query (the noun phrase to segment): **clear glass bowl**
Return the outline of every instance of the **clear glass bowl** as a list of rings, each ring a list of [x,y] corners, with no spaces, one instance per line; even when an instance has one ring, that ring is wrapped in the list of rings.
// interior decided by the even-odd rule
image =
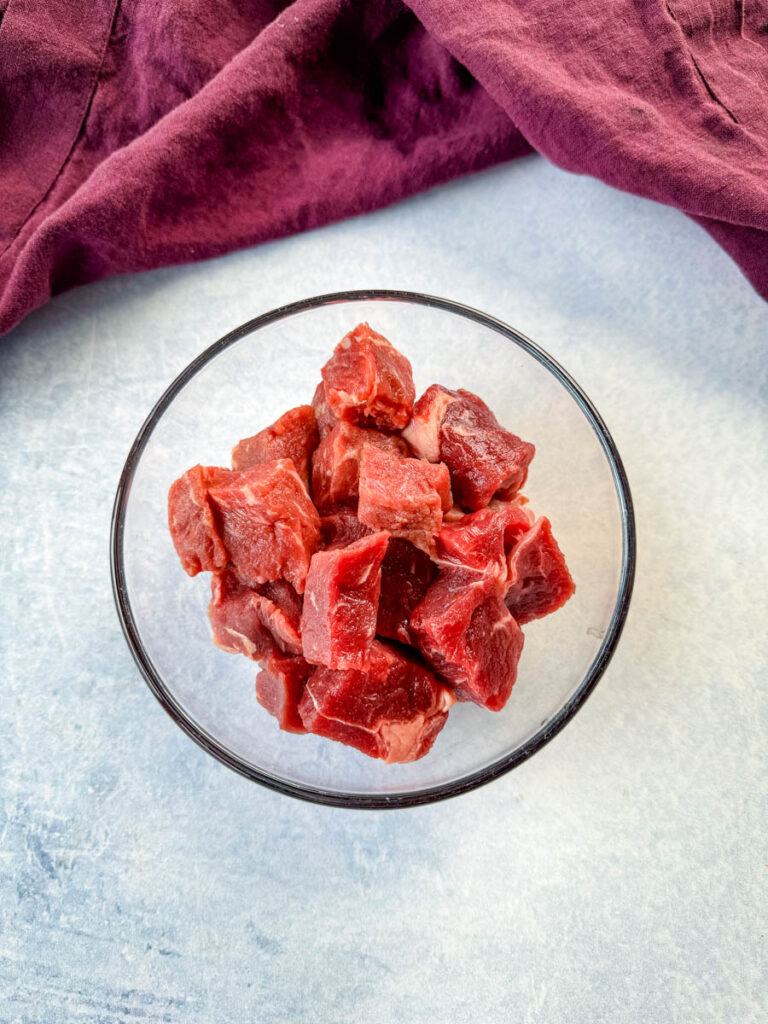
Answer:
[[[593,689],[615,650],[628,608],[634,572],[635,536],[630,490],[615,445],[592,403],[564,370],[534,343],[490,316],[451,301],[407,292],[369,291],[326,295],[285,306],[242,325],[201,353],[168,388],[146,420],[131,449],[118,487],[112,523],[111,552],[114,595],[126,639],[147,683],[170,716],[201,746],[239,773],[283,793],[326,804],[366,808],[409,806],[454,796],[493,780],[534,754],[569,721]],[[327,739],[284,733],[254,698],[255,664],[213,646],[206,613],[210,581],[207,573],[190,580],[179,564],[167,528],[166,500],[170,483],[195,463],[227,465],[233,444],[272,422],[288,408],[311,401],[323,365],[337,341],[359,321],[368,321],[411,359],[418,394],[433,382],[475,391],[491,406],[502,424],[537,446],[525,491],[535,512],[549,516],[576,583],[576,594],[561,611],[526,626],[518,679],[506,709],[496,714],[470,704],[456,705],[429,755],[415,763],[388,765]]]

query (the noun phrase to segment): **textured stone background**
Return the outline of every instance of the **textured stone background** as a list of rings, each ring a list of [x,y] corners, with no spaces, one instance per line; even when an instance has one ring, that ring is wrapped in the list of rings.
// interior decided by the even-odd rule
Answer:
[[[385,212],[204,264],[107,282],[59,298],[0,343],[0,1021],[29,1024],[224,1024],[504,1022],[754,1022],[766,1020],[766,749],[768,742],[766,555],[768,309],[706,235],[681,216],[530,159],[433,192]],[[411,812],[355,813],[309,806],[268,792],[230,773],[191,743],[163,713],[133,667],[113,610],[108,568],[108,518],[121,465],[141,421],[170,379],[201,349],[233,325],[283,302],[334,289],[376,286],[423,290],[469,302],[519,327],[566,365],[601,410],[622,452],[636,501],[640,552],[634,603],[620,649],[589,704],[550,746],[511,775],[471,795]]]

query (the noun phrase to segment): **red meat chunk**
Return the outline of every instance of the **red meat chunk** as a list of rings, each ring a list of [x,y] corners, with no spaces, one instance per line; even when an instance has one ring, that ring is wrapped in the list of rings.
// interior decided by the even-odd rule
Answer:
[[[348,333],[336,347],[333,355],[323,368],[322,373],[328,405],[338,418],[364,425],[372,425],[388,430],[399,430],[406,426],[410,418],[415,395],[410,362],[384,338],[364,323]]]
[[[359,522],[355,510],[346,506],[330,506],[320,518],[323,549],[330,549],[344,547],[372,533],[370,528]]]
[[[213,574],[211,585],[212,596],[208,611],[213,631],[214,642],[225,650],[234,653],[241,653],[256,660],[278,649],[291,654],[301,654],[300,620],[302,603],[300,597],[289,583],[283,580],[265,584],[256,589],[244,585],[232,570],[227,569]]]
[[[413,610],[423,599],[439,571],[427,554],[406,540],[393,537],[389,541],[382,565],[382,574],[376,631],[378,635],[409,644],[415,644],[409,627],[410,616]]]
[[[251,437],[240,441],[232,453],[232,468],[239,471],[248,469],[255,465],[281,458],[291,459],[305,485],[309,488],[309,465],[311,456],[320,441],[314,409],[310,406],[304,405],[291,410],[279,418],[275,423]]]
[[[317,387],[312,400],[312,406],[315,413],[319,436],[321,440],[329,433],[338,422],[338,418],[329,406],[326,396],[324,383],[321,381]]]
[[[302,722],[298,708],[305,689],[306,681],[315,669],[302,658],[273,652],[263,664],[256,678],[256,697],[260,704],[277,719],[281,729],[295,733],[303,733],[307,731]]]
[[[314,454],[312,465],[312,493],[317,507],[322,510],[329,506],[357,500],[359,484],[359,464],[363,448],[369,446],[390,452],[395,456],[408,456],[410,451],[406,443],[399,437],[364,428],[345,422],[340,422],[325,437]]]
[[[209,488],[209,496],[215,512],[216,523],[232,564],[242,580],[252,586],[283,578],[289,581],[299,593],[303,592],[311,557],[317,547],[320,536],[319,516],[291,460],[281,459],[258,465],[239,473],[231,472],[227,480]]]
[[[456,394],[456,400],[447,405],[441,431],[441,459],[448,465],[457,501],[468,508],[477,509],[485,507],[496,493],[505,498],[511,498],[524,485],[529,465],[535,453],[534,446],[501,427],[491,411],[482,400],[470,392],[459,390]]]
[[[575,591],[575,586],[560,549],[552,534],[551,525],[547,517],[541,517],[522,538],[511,554],[509,561],[509,583],[505,601],[509,610],[518,623],[523,624],[548,614],[562,607]]]
[[[308,731],[355,747],[370,757],[379,758],[389,763],[413,761],[427,754],[444,723],[455,697],[437,681],[428,669],[386,644],[374,640],[364,669],[335,671],[325,668],[318,668],[308,681],[298,708],[302,721]]]
[[[359,668],[364,664],[375,633],[377,612],[381,581],[381,566],[387,547],[388,534],[380,531],[342,548],[318,552],[313,556],[309,571],[301,622],[304,656],[309,662],[335,669]]]
[[[410,626],[422,652],[438,674],[448,681],[459,700],[471,701],[495,711],[499,710],[505,705],[516,679],[517,666],[524,640],[522,632],[495,590],[492,578],[487,574],[476,570],[454,567],[443,570],[411,617]]]
[[[169,526],[173,542],[184,569],[191,577],[202,571],[209,571],[222,568],[227,564],[229,557],[215,521],[214,510],[209,500],[208,489],[211,483],[227,475],[227,470],[198,465],[191,468],[172,484],[168,498],[168,514]]]
[[[495,504],[491,507],[465,515],[458,521],[444,524],[437,538],[437,553],[440,560],[466,566],[487,572],[494,578],[499,593],[503,596],[507,589],[508,575],[508,558],[515,545],[533,523],[533,514],[524,506],[516,502]]]
[[[259,586],[254,596],[254,607],[263,624],[273,635],[280,649],[291,654],[301,654],[302,646],[300,624],[303,600],[291,584],[284,580],[276,580]]]
[[[276,649],[277,643],[255,602],[256,592],[243,584],[231,569],[214,573],[211,583],[212,596],[208,609],[215,644],[230,653],[240,653],[252,659],[257,660],[270,654]]]
[[[445,463],[449,468],[453,493],[456,501],[466,508],[477,510],[487,506],[494,494],[506,499],[512,498],[525,482],[529,465],[535,453],[535,447],[500,426],[493,413],[479,397],[465,390],[452,391],[433,384],[416,403],[411,422],[402,433],[420,457]]]
[[[360,462],[360,475],[358,517],[361,522],[375,529],[386,529],[394,536],[403,537],[429,554],[434,550],[434,538],[441,528],[443,512],[451,508],[450,477],[444,464],[432,464],[420,459],[402,458],[369,447],[363,450]]]
[[[441,444],[441,430],[447,406],[456,398],[456,392],[435,384],[430,386],[414,405],[411,420],[401,433],[418,456],[430,462],[439,462],[441,458],[440,448]]]

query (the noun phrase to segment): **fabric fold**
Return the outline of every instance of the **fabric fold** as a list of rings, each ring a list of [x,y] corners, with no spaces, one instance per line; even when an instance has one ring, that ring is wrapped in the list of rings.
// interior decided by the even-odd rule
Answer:
[[[565,10],[559,0],[475,0],[387,0],[365,5],[345,0],[253,0],[90,0],[87,10],[83,0],[12,0],[0,25],[0,331],[6,331],[53,293],[110,275],[201,259],[380,207],[432,185],[535,150],[569,171],[590,174],[615,187],[677,207],[694,218],[730,253],[763,296],[768,297],[768,124],[762,100],[768,80],[768,0],[735,5],[715,0],[576,0]]]

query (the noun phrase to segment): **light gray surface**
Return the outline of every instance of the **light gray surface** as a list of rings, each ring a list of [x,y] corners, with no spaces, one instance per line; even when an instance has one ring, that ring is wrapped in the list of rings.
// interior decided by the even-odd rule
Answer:
[[[0,1021],[50,1024],[376,1022],[749,1022],[766,1020],[765,930],[768,704],[766,622],[766,379],[768,308],[703,232],[679,215],[529,159],[444,188],[377,214],[204,264],[102,283],[59,298],[0,342],[0,628],[2,704],[0,718]],[[583,710],[555,741],[510,776],[461,799],[411,811],[355,813],[309,806],[268,792],[234,775],[198,749],[165,715],[138,675],[120,633],[110,593],[107,541],[112,498],[124,457],[144,417],[167,383],[198,351],[234,325],[283,302],[334,289],[379,286],[421,290],[465,301],[508,321],[543,345],[571,371],[602,412],[623,455],[636,502],[640,552],[635,597],[622,643],[606,675]]]

